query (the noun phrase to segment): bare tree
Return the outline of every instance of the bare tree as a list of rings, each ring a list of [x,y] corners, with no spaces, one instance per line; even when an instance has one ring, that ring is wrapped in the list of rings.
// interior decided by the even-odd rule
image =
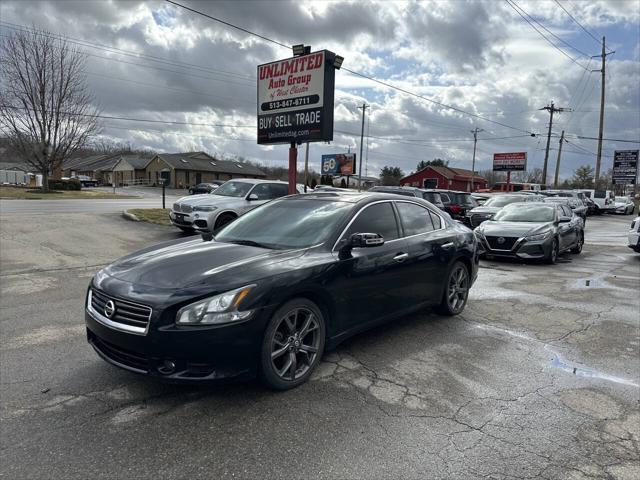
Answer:
[[[85,55],[79,50],[71,46],[64,40],[43,31],[23,30],[4,38],[0,44],[0,131],[7,136],[14,149],[26,162],[43,175],[43,190],[48,190],[49,176],[60,169],[62,161],[84,146],[90,136],[98,132],[97,116],[98,111],[88,90],[84,71]]]

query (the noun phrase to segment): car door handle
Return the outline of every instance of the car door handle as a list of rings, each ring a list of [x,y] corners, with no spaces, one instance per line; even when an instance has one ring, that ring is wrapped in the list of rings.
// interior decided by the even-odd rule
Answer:
[[[405,261],[409,256],[409,254],[407,253],[400,253],[393,257],[393,260],[399,263],[401,263]]]
[[[439,246],[444,250],[451,250],[455,246],[453,242],[449,242],[441,245]]]

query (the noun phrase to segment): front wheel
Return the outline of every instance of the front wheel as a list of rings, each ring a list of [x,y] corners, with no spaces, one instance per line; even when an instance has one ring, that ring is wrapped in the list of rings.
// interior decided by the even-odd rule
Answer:
[[[576,254],[580,254],[582,250],[584,242],[584,233],[580,233],[578,239],[577,243],[571,250],[572,253]]]
[[[461,262],[457,260],[452,267],[447,277],[446,286],[441,302],[438,308],[439,313],[449,316],[457,315],[463,311],[466,305],[470,284],[470,280],[469,273],[466,266]]]
[[[545,258],[546,263],[550,264],[554,264],[557,262],[558,254],[558,248],[559,248],[557,239],[555,238],[554,237],[550,251]]]
[[[321,311],[315,303],[303,298],[299,298],[287,302],[274,313],[267,327],[263,340],[260,361],[260,378],[267,386],[276,390],[287,390],[298,386],[308,379],[321,359],[325,343],[325,320]]]

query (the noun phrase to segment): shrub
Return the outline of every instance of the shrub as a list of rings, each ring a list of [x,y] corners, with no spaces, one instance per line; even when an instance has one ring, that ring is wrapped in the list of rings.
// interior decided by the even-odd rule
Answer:
[[[67,180],[49,180],[49,188],[52,190],[58,190],[77,191],[81,190],[81,182],[77,179],[69,179]]]

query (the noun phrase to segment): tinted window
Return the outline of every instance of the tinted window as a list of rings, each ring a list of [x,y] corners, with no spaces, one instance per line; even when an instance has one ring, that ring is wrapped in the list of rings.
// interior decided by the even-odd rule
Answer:
[[[284,184],[270,184],[271,194],[272,194],[272,198],[277,198],[288,195],[288,185]]]
[[[435,230],[442,228],[442,225],[441,218],[437,215],[432,212],[429,212],[431,217],[432,223],[433,225]]]
[[[385,241],[396,239],[399,237],[398,228],[394,212],[390,202],[383,202],[385,203],[374,204],[363,209],[350,226],[345,234],[345,238],[349,238],[354,233],[376,233],[382,235]]]
[[[258,198],[258,200],[267,200],[273,198],[271,191],[271,185],[267,184],[259,184],[251,191],[251,195],[256,195]]]
[[[606,196],[606,191],[600,190],[596,190],[594,193],[594,198],[605,198]]]
[[[450,204],[451,202],[451,201],[448,194],[444,193],[440,193],[440,195],[441,199],[444,204]]]
[[[475,206],[474,202],[470,194],[455,194],[455,200],[458,204],[462,205],[471,206]]]
[[[561,206],[563,211],[562,213],[563,215],[568,217],[572,217],[572,211],[570,207],[563,205]]]
[[[442,203],[441,199],[440,194],[431,192],[423,192],[423,198],[428,201],[432,203],[437,204]]]
[[[433,225],[429,213],[427,209],[416,204],[403,202],[397,202],[397,206],[403,226],[405,236],[409,236],[428,232],[433,230]]]

